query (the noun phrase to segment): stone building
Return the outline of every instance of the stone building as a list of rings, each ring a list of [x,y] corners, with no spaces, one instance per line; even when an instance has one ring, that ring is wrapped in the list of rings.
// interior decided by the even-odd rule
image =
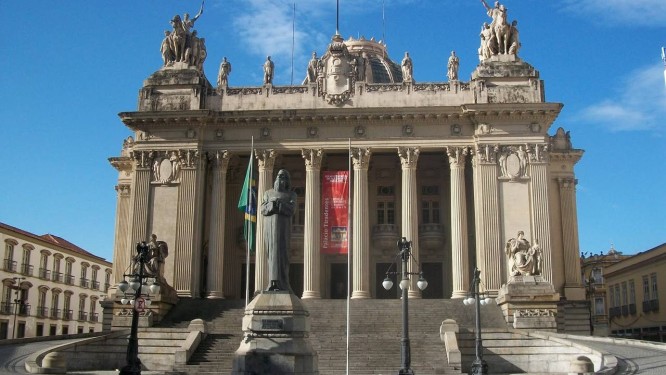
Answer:
[[[215,88],[193,60],[170,50],[169,35],[163,44],[164,66],[144,80],[136,110],[119,113],[120,119],[134,134],[123,142],[121,154],[109,160],[119,172],[114,263],[117,284],[135,244],[155,234],[172,249],[165,263],[165,277],[181,297],[239,299],[245,296],[246,251],[243,236],[243,213],[236,208],[253,144],[258,174],[258,196],[271,187],[277,170],[289,169],[298,200],[292,228],[291,285],[301,298],[346,298],[348,254],[322,251],[322,177],[325,173],[350,170],[350,180],[350,234],[352,298],[399,298],[380,287],[386,271],[395,258],[397,239],[405,237],[413,242],[413,252],[430,285],[422,294],[413,284],[410,298],[463,298],[469,290],[472,267],[481,269],[485,290],[495,297],[512,276],[507,241],[520,232],[534,247],[517,255],[539,264],[537,274],[552,285],[562,301],[585,301],[585,290],[581,277],[574,167],[584,152],[573,147],[568,131],[552,126],[564,105],[546,100],[545,86],[537,70],[518,56],[518,30],[506,24],[503,45],[496,44],[492,30],[486,30],[479,51],[479,63],[468,82],[458,80],[458,57],[452,54],[446,76],[457,79],[439,82],[415,82],[410,75],[417,69],[407,54],[401,65],[391,60],[385,44],[363,38],[346,40],[335,34],[319,59],[314,54],[301,86],[281,86],[272,84],[273,67],[269,59],[264,66],[264,84],[256,86],[233,87],[228,85],[228,61],[223,61]],[[266,258],[261,240],[251,261],[250,287],[254,291],[267,287]],[[261,234],[262,218],[259,214],[256,230]]]
[[[0,339],[4,339],[95,332],[102,330],[101,308],[99,304],[109,289],[112,278],[112,264],[60,237],[49,234],[39,236],[0,222],[0,240],[4,244],[3,260],[0,276],[2,283],[2,292],[0,304]]]
[[[666,297],[661,297],[666,291],[666,243],[665,243],[606,267],[605,272],[606,291],[609,303],[608,307],[609,327],[610,335],[645,340],[666,342],[666,308],[660,308],[660,301],[666,300]]]
[[[590,254],[583,253],[581,256],[581,265],[582,277],[585,283],[588,302],[590,303],[591,329],[594,336],[609,336],[608,294],[606,280],[605,276],[606,270],[609,266],[629,257],[616,250],[612,245],[606,253]]]

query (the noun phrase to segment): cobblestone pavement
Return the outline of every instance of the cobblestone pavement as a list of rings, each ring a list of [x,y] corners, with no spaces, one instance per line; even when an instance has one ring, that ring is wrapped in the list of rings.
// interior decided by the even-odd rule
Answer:
[[[618,370],[616,374],[628,375],[639,374],[661,375],[666,374],[666,346],[661,350],[644,346],[627,345],[601,341],[581,340],[571,340],[594,349],[607,352],[616,356],[618,360]]]

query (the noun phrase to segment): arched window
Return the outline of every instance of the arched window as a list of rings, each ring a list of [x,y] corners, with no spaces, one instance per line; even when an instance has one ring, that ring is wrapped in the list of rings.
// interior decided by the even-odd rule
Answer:
[[[17,268],[16,265],[16,261],[14,261],[14,249],[18,244],[17,240],[11,239],[5,239],[5,252],[3,262],[3,270],[10,272],[16,272]]]
[[[62,283],[64,280],[63,275],[61,271],[61,260],[65,257],[61,254],[55,252],[54,257],[52,272],[52,281]]]
[[[41,279],[45,280],[49,280],[51,279],[50,275],[50,271],[48,268],[48,259],[51,254],[49,250],[44,249],[40,251],[40,260],[38,277]]]
[[[27,244],[23,244],[23,250],[21,266],[20,273],[27,276],[33,276],[33,265],[31,265],[31,254],[33,249],[34,251],[34,246]]]
[[[87,320],[87,314],[85,310],[87,295],[85,294],[80,294],[79,299],[78,319],[79,321],[83,321]]]
[[[64,292],[63,317],[63,320],[72,320],[73,318],[73,313],[71,309],[71,297],[74,293],[68,290]]]
[[[75,261],[75,259],[71,257],[68,257],[64,260],[66,261],[64,278],[65,280],[65,284],[70,285],[74,285],[74,277],[72,273],[73,271],[73,264]]]
[[[49,289],[47,286],[42,285],[38,287],[38,293],[39,291],[37,310],[37,316],[40,317],[44,318],[49,316],[48,306],[46,308],[47,293]]]
[[[62,293],[62,290],[58,288],[53,288],[51,291],[52,294],[51,299],[51,304],[50,317],[54,319],[57,319],[61,317],[61,311],[59,308],[59,301],[60,293]]]

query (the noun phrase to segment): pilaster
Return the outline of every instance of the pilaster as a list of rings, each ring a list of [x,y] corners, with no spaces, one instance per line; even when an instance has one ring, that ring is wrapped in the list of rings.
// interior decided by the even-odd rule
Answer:
[[[304,231],[304,289],[302,299],[314,298],[316,299],[321,298],[321,281],[320,277],[321,271],[320,251],[321,219],[320,211],[321,203],[321,181],[320,176],[321,164],[323,153],[322,149],[302,149],[302,156],[305,161],[306,173],[305,206],[305,214],[306,220]]]
[[[577,300],[584,298],[584,293],[580,268],[578,226],[577,222],[576,197],[575,187],[578,181],[572,177],[570,178],[557,178],[560,195],[560,208],[562,221],[564,269],[565,273],[565,287],[564,291],[566,299]]]
[[[129,222],[130,216],[131,190],[129,184],[118,184],[115,189],[117,193],[116,220],[115,227],[115,236],[114,243],[115,245],[113,261],[113,286],[117,285],[123,279],[123,275],[130,262],[130,255],[126,246],[128,236]]]
[[[369,267],[370,256],[369,251],[369,239],[368,192],[368,169],[371,153],[370,148],[352,148],[351,155],[354,170],[353,193],[353,225],[352,234],[353,286],[352,299],[370,298],[370,285],[369,280],[370,276]]]
[[[258,207],[262,202],[264,192],[271,189],[273,182],[273,172],[275,161],[277,154],[273,149],[266,149],[264,150],[255,150],[255,154],[258,162],[258,183],[257,190]],[[268,279],[267,256],[262,236],[263,230],[263,215],[258,213],[256,231],[257,235],[255,259],[255,293],[262,291],[268,287]]]
[[[198,150],[183,150],[179,152],[180,166],[180,184],[178,188],[178,201],[177,208],[174,273],[174,286],[179,296],[190,297],[200,297],[201,273],[201,227],[200,212],[202,195],[200,191],[202,185],[201,180],[203,176],[202,168],[203,162]]]
[[[553,278],[552,269],[552,251],[550,231],[549,198],[548,187],[549,185],[547,145],[537,144],[534,148],[529,150],[530,189],[531,196],[533,239],[534,244],[538,243],[543,250],[543,263],[541,276],[548,282],[552,282]]]
[[[420,265],[416,263],[419,259],[418,228],[418,196],[416,178],[416,174],[418,159],[420,152],[420,148],[408,147],[399,147],[398,152],[401,162],[402,176],[401,180],[402,192],[402,196],[401,200],[402,204],[401,225],[402,234],[407,240],[412,242],[412,261],[408,262],[408,272],[414,273],[419,271]],[[409,292],[409,298],[421,298],[421,292],[416,286],[417,279],[412,276]]]
[[[207,292],[207,299],[224,298],[224,255],[225,231],[226,223],[225,219],[226,207],[226,177],[230,155],[226,150],[218,150],[208,156],[212,171],[212,181],[210,226],[209,237],[208,255],[206,288]]]
[[[465,178],[465,164],[468,151],[468,147],[447,147],[446,151],[451,169],[451,228],[452,250],[452,277],[453,285],[452,298],[465,298],[469,289],[469,269],[467,216],[466,203]]]
[[[505,281],[505,273],[504,269],[505,259],[500,232],[500,212],[497,157],[497,147],[489,145],[477,145],[474,159],[474,186],[476,245],[476,263],[484,278],[486,289],[491,295],[497,295],[501,286]]]
[[[149,238],[148,227],[149,204],[150,194],[150,182],[151,168],[153,153],[149,151],[137,151],[131,153],[131,158],[134,163],[134,170],[132,182],[132,188],[130,188],[129,236],[125,238],[127,241],[121,251],[125,255],[127,263],[119,265],[125,267],[129,267],[129,261],[134,254],[134,250],[138,242],[145,241]]]

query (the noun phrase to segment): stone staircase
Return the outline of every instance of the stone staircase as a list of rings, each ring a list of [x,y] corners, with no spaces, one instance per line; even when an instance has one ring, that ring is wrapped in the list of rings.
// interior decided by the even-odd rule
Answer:
[[[186,366],[177,364],[172,373],[185,374],[230,373],[234,354],[242,339],[241,324],[245,301],[224,300],[182,299],[159,325],[163,327],[185,328],[192,319],[201,318],[207,322],[208,335],[201,343]],[[351,300],[349,374],[394,374],[400,367],[400,340],[402,332],[402,309],[400,300],[367,300]],[[474,327],[474,310],[472,306],[464,306],[460,300],[438,300],[410,299],[409,304],[411,359],[412,369],[418,374],[447,374],[460,373],[460,369],[453,368],[448,365],[444,346],[440,338],[439,329],[441,322],[446,319],[454,319],[462,327]],[[310,312],[311,323],[310,342],[318,354],[319,371],[321,375],[335,375],[344,374],[346,369],[346,300],[304,300]],[[506,326],[499,308],[495,305],[481,307],[484,326],[506,331]]]
[[[489,373],[496,374],[569,374],[570,363],[582,355],[592,358],[594,354],[585,352],[585,349],[562,340],[552,340],[536,337],[531,337],[524,333],[502,329],[492,329],[484,328],[482,332],[483,358],[488,365]],[[458,338],[458,343],[461,354],[463,367],[461,371],[469,373],[471,364],[475,359],[475,334],[473,329],[461,329]]]

